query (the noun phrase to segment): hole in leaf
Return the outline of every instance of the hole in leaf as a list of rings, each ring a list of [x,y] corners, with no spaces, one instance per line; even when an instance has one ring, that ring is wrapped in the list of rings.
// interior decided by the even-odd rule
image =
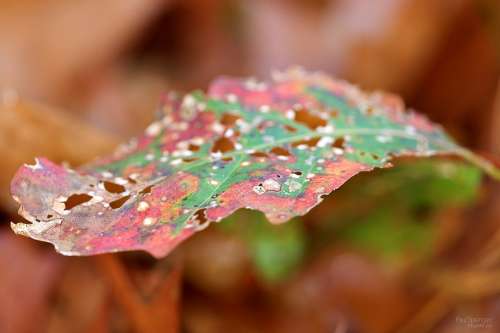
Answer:
[[[87,202],[91,200],[92,198],[93,197],[87,194],[72,194],[65,202],[65,210],[70,210],[77,206]]]
[[[301,176],[303,173],[300,171],[293,171],[292,174],[299,176]]]
[[[148,186],[143,189],[139,192],[139,194],[143,194],[142,195],[151,193],[151,192],[153,185],[149,185],[151,186]]]
[[[193,216],[194,220],[195,219],[201,224],[205,223],[207,220],[206,216],[205,215],[205,209],[199,209],[198,212],[197,210]]]
[[[233,142],[229,139],[225,137],[221,137],[215,142],[212,148],[212,152],[218,152],[225,153],[231,151],[233,151],[235,148]]]
[[[256,152],[255,152],[251,154],[250,155],[254,157],[256,157],[267,158],[268,156],[269,155],[264,152],[258,151]]]
[[[335,148],[342,148],[343,150],[345,142],[345,141],[343,137],[338,137],[340,138],[336,138],[334,142],[333,142],[331,146]]]
[[[125,196],[113,201],[109,204],[112,209],[117,209],[123,206],[125,203],[130,197],[130,195],[126,195],[128,196]]]
[[[137,184],[137,181],[129,177],[127,177],[128,182],[132,184]]]
[[[106,181],[103,182],[105,190],[111,193],[121,193],[125,191],[126,190],[124,186],[112,182]]]
[[[188,149],[190,151],[195,152],[199,151],[200,147],[199,145],[191,144],[189,144]]]
[[[298,141],[293,143],[292,146],[296,147],[301,145],[305,145],[309,147],[315,147],[318,142],[321,139],[319,138],[313,138],[308,140],[304,140]]]
[[[237,120],[241,119],[241,117],[231,113],[225,113],[220,120],[221,124],[227,127],[233,127],[235,124]]]
[[[271,152],[272,153],[279,156],[289,156],[291,155],[289,151],[281,147],[276,147],[272,149]]]
[[[209,222],[205,214],[205,209],[198,209],[191,218],[192,223],[193,221],[194,226],[197,231],[205,229],[209,224]]]
[[[327,125],[327,121],[313,114],[309,111],[306,109],[301,109],[295,112],[295,120],[300,123],[301,123],[311,129],[315,129],[318,127],[325,126]]]

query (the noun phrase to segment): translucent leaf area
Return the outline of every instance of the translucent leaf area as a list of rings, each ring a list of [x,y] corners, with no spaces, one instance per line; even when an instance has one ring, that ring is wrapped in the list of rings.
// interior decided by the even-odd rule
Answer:
[[[170,93],[162,102],[163,118],[150,125],[143,136],[131,140],[109,157],[75,170],[57,165],[43,158],[37,159],[36,164],[21,167],[12,181],[11,189],[15,200],[21,204],[20,214],[30,222],[11,225],[15,232],[54,244],[59,252],[69,255],[85,255],[128,250],[145,250],[157,257],[164,256],[185,239],[214,221],[220,221],[241,207],[262,211],[271,223],[281,223],[306,213],[326,196],[359,172],[390,166],[389,160],[396,156],[427,156],[461,151],[439,127],[415,112],[406,112],[400,98],[382,93],[364,93],[354,86],[318,73],[307,73],[296,69],[274,74],[271,82],[223,78],[216,80],[209,88],[207,93],[194,92],[179,98]]]

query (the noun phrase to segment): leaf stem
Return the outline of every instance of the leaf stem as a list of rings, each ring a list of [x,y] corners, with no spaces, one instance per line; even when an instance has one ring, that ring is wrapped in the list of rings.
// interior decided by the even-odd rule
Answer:
[[[467,161],[478,167],[495,180],[500,181],[500,169],[496,167],[493,163],[486,159],[464,148],[458,147],[455,150],[457,155],[463,158]]]

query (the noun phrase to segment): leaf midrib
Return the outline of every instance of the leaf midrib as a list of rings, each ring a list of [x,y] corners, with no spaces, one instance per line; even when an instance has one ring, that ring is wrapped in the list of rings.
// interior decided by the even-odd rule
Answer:
[[[292,136],[255,146],[229,152],[221,155],[220,159],[231,157],[236,157],[240,155],[248,155],[247,150],[253,150],[257,151],[262,150],[266,150],[278,147],[284,144],[294,143],[298,141],[324,137],[330,137],[333,139],[348,135],[360,135],[369,136],[386,135],[412,139],[421,142],[431,142],[439,146],[440,144],[445,148],[455,149],[456,148],[452,143],[441,140],[432,140],[418,133],[412,134],[402,130],[390,128],[347,128],[345,129],[337,129],[332,133],[321,133],[309,131],[309,132],[298,135]],[[212,157],[208,156],[205,158],[201,158],[183,168],[174,169],[173,173],[181,172],[185,172],[204,165],[213,163],[214,161]],[[170,176],[164,176],[158,178],[153,181],[146,184],[146,186],[154,186]]]
[[[231,157],[235,157],[239,155],[249,155],[246,151],[250,150],[261,151],[279,147],[284,144],[294,143],[299,141],[325,137],[330,137],[333,139],[348,135],[359,135],[374,136],[381,135],[394,136],[402,138],[414,139],[419,142],[431,142],[437,145],[441,145],[445,148],[455,148],[455,146],[445,141],[439,140],[433,140],[417,133],[413,134],[408,133],[403,130],[399,130],[383,128],[382,129],[366,128],[337,129],[334,133],[327,133],[309,132],[294,136],[289,136],[285,138],[276,140],[272,142],[266,143],[260,145],[244,148],[240,150],[235,150],[221,155],[220,159]],[[187,171],[200,166],[215,162],[209,155],[207,158],[201,158],[197,161],[191,163],[184,168],[175,169],[174,172]]]

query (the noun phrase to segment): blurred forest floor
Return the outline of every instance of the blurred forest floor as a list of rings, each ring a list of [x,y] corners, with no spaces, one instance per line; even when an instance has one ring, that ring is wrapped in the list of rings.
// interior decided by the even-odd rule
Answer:
[[[69,258],[58,255],[51,246],[14,236],[8,221],[17,220],[15,204],[9,196],[9,182],[18,166],[40,156],[77,166],[110,152],[120,141],[140,133],[154,117],[162,93],[172,90],[204,89],[218,75],[268,77],[269,70],[297,64],[312,70],[321,70],[369,89],[387,90],[402,95],[408,105],[442,124],[459,142],[498,163],[500,154],[500,3],[495,0],[293,0],[257,1],[231,0],[0,0],[0,210],[0,332],[131,332],[146,328],[200,333],[223,332],[500,332],[500,187],[471,167],[449,159],[426,161],[401,160],[398,167],[355,178],[303,218],[281,226],[270,226],[260,214],[243,211],[195,236],[164,260],[156,261],[141,252],[91,258]]]

